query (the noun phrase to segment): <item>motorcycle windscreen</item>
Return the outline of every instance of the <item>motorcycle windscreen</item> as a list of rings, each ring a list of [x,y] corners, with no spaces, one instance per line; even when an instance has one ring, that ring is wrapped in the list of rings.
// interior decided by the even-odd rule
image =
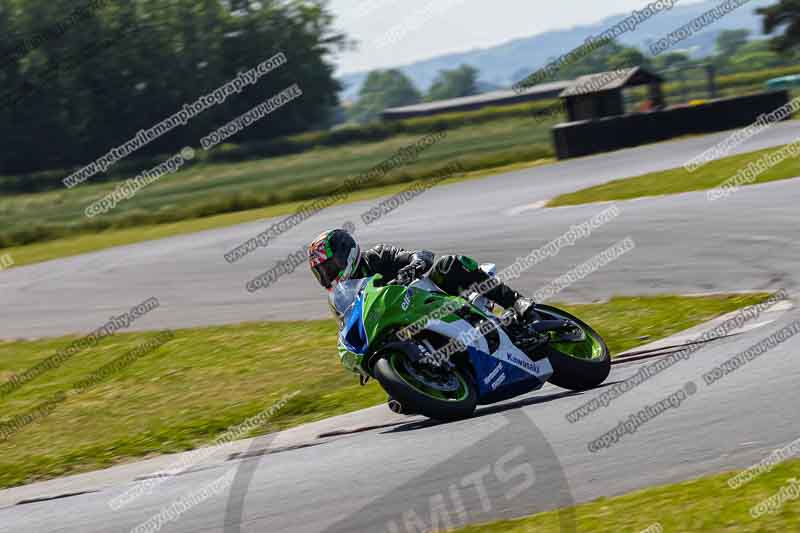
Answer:
[[[368,282],[370,278],[362,278],[360,279],[348,280],[336,284],[334,288],[329,294],[329,302],[333,310],[341,316],[345,315],[355,303],[361,292]]]
[[[365,354],[368,349],[368,342],[363,320],[363,288],[367,285],[369,278],[357,280],[350,280],[337,284],[330,296],[331,300],[331,306],[342,318],[341,323],[340,340],[347,350],[359,354]]]

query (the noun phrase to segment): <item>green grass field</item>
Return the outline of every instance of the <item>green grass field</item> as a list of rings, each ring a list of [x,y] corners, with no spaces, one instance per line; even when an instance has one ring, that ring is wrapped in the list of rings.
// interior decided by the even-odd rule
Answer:
[[[0,442],[0,488],[106,467],[137,458],[191,449],[208,444],[228,428],[270,407],[286,394],[300,392],[258,432],[265,433],[383,403],[387,395],[374,382],[361,388],[356,377],[341,368],[336,353],[336,327],[333,320],[299,322],[259,323],[177,330],[173,339],[78,395],[74,385],[106,364],[158,334],[154,333],[126,333],[107,338],[0,399],[0,436],[14,418],[36,412],[37,407],[61,392],[67,395],[46,417],[35,416],[33,421]],[[620,297],[604,303],[563,306],[595,327],[604,337],[614,353],[676,332],[741,307],[763,301],[765,294],[695,297]],[[25,341],[0,342],[0,385],[68,345],[75,337]]]
[[[14,266],[18,266],[101,250],[112,247],[224,227],[293,213],[303,202],[289,202],[267,207],[240,211],[170,223],[144,225],[128,228],[113,229],[96,233],[79,234],[53,240],[0,249],[0,256],[8,252],[14,259]],[[506,165],[480,171],[474,171],[439,182],[437,186],[464,180],[482,177],[494,172],[511,171],[549,163],[549,159]],[[351,202],[377,198],[390,195],[409,187],[408,182],[392,185],[386,185],[359,191],[350,195],[344,202]]]
[[[346,178],[368,169],[419,138],[424,134],[408,134],[379,142],[316,148],[300,154],[232,163],[200,163],[152,184],[105,215],[89,219],[84,216],[85,207],[114,189],[119,181],[98,184],[86,183],[74,188],[32,194],[4,195],[0,200],[0,252],[11,254],[17,266],[154,239],[212,229],[291,213],[301,204],[314,197],[325,196]],[[495,119],[450,129],[446,138],[422,154],[419,161],[394,170],[347,198],[345,202],[375,198],[397,192],[412,181],[429,176],[448,163],[457,160],[464,166],[468,177],[483,176],[551,162],[550,128],[558,119],[541,121],[527,117],[505,116]],[[691,175],[679,169],[609,183],[556,198],[548,206],[553,206],[672,193],[714,187],[739,163],[716,162]],[[761,177],[759,181],[791,177],[797,174],[796,161],[788,161]],[[442,183],[457,181],[466,176],[457,176]]]
[[[164,177],[139,191],[133,198],[123,201],[108,213],[89,219],[83,213],[87,206],[112,191],[120,182],[97,183],[88,182],[75,187],[33,194],[5,195],[0,199],[0,246],[8,247],[112,229],[175,222],[324,196],[338,187],[344,179],[365,172],[424,135],[397,135],[385,141],[315,149],[294,155],[233,163],[200,163]],[[549,128],[555,121],[541,122],[527,118],[513,118],[449,130],[446,137],[421,154],[416,162],[400,167],[365,185],[365,189],[406,182],[429,176],[449,162],[459,160],[468,172],[551,157],[553,153],[549,140]]]
[[[728,157],[710,162],[691,173],[682,167],[613,181],[574,192],[561,195],[549,201],[547,207],[569,206],[595,202],[629,199],[711,189],[719,186],[749,164],[763,156],[778,151],[780,147],[766,149]],[[788,158],[757,177],[753,184],[793,178],[800,176],[800,160],[796,158]]]
[[[773,512],[754,518],[749,510],[776,494],[793,479],[800,479],[800,460],[792,460],[777,466],[771,471],[763,474],[741,487],[732,490],[726,481],[738,472],[728,472],[671,485],[650,488],[613,498],[602,497],[592,502],[575,506],[576,531],[598,533],[682,532],[739,533],[784,533],[800,531],[800,500],[788,498]],[[525,518],[472,526],[457,530],[458,533],[561,533],[558,512],[552,511]],[[661,529],[646,529],[659,524]]]

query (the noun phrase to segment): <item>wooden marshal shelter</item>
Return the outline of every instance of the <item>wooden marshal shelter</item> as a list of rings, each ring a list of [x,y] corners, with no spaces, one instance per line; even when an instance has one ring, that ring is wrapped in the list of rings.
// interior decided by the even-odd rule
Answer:
[[[553,127],[553,138],[558,159],[564,159],[611,151],[669,139],[690,134],[702,134],[744,127],[756,121],[758,117],[788,103],[789,95],[785,89],[727,98],[717,98],[692,105],[682,104],[666,107],[662,89],[663,78],[641,67],[635,67],[583,76],[577,79],[559,95],[566,110],[568,121]],[[625,90],[643,87],[646,97],[636,109],[626,110]]]

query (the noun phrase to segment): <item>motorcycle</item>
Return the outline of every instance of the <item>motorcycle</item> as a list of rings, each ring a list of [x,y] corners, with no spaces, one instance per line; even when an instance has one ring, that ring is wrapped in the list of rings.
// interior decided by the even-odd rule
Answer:
[[[548,382],[569,390],[581,391],[600,386],[610,373],[610,353],[602,337],[587,324],[571,314],[550,305],[535,304],[535,319],[524,322],[508,311],[502,317],[495,314],[493,304],[477,292],[457,297],[447,294],[425,275],[407,285],[387,283],[377,274],[371,277],[341,282],[331,291],[329,303],[339,322],[338,350],[342,366],[360,376],[362,385],[374,377],[390,397],[389,406],[394,412],[421,415],[444,422],[470,417],[478,405],[491,404],[535,391]],[[479,267],[491,276],[495,276],[495,265],[485,264]]]

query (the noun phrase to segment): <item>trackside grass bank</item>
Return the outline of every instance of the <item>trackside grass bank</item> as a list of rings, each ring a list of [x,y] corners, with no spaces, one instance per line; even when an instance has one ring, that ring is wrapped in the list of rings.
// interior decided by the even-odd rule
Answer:
[[[333,320],[249,323],[239,325],[175,330],[171,333],[120,333],[106,338],[0,398],[0,489],[68,474],[89,471],[148,456],[186,450],[210,444],[227,429],[264,412],[292,394],[286,405],[270,414],[265,423],[242,437],[271,432],[385,402],[386,395],[375,382],[361,388],[356,377],[341,368],[336,353],[336,327]],[[702,296],[621,297],[602,303],[563,306],[597,328],[615,352],[643,343],[642,337],[655,340],[736,309],[763,301],[767,294]],[[0,385],[75,341],[76,336],[28,341],[0,342]]]
[[[0,256],[7,253],[14,258],[14,266],[19,266],[86,253],[92,252],[114,247],[157,239],[209,230],[291,214],[308,201],[296,201],[265,207],[185,220],[173,223],[145,224],[135,227],[110,229],[97,233],[79,233],[54,240],[0,249]],[[551,159],[540,159],[521,163],[507,164],[502,160],[498,159],[494,162],[499,165],[482,171],[471,171],[438,182],[437,186],[453,183],[467,179],[478,178],[498,172],[518,170],[549,163]],[[341,203],[375,199],[394,194],[411,186],[414,181],[376,187],[355,192]]]
[[[728,157],[708,163],[691,173],[682,167],[616,180],[570,193],[561,195],[549,201],[546,207],[556,207],[615,200],[624,200],[642,197],[672,194],[694,191],[714,189],[721,186],[724,182],[763,157],[780,151],[782,147],[777,146],[771,148]],[[768,169],[743,186],[793,178],[800,176],[800,158],[790,157]],[[725,197],[721,197],[716,201],[723,202]]]
[[[71,189],[61,188],[42,192],[2,196],[0,200],[0,249],[76,236],[185,221],[326,197],[340,188],[345,181],[368,172],[419,141],[424,135],[403,134],[378,142],[317,148],[298,154],[234,162],[201,162],[164,175],[131,195],[115,190],[121,183],[89,181]],[[530,118],[517,118],[446,131],[444,136],[422,151],[385,171],[371,174],[369,179],[358,183],[359,191],[414,181],[435,175],[443,167],[457,160],[467,172],[553,157],[548,128],[555,120],[543,123]],[[128,197],[107,211],[88,218],[85,211],[87,207],[112,193]]]
[[[730,472],[665,486],[650,488],[614,498],[603,498],[575,507],[576,531],[598,533],[651,533],[680,532],[741,533],[762,532],[784,533],[800,531],[800,500],[796,497],[800,490],[800,460],[794,460],[779,465],[769,472],[762,474],[746,485],[732,490],[727,481],[739,472]],[[458,529],[457,533],[561,533],[558,512],[552,511],[521,519],[496,522]],[[775,511],[758,515],[765,505]]]

